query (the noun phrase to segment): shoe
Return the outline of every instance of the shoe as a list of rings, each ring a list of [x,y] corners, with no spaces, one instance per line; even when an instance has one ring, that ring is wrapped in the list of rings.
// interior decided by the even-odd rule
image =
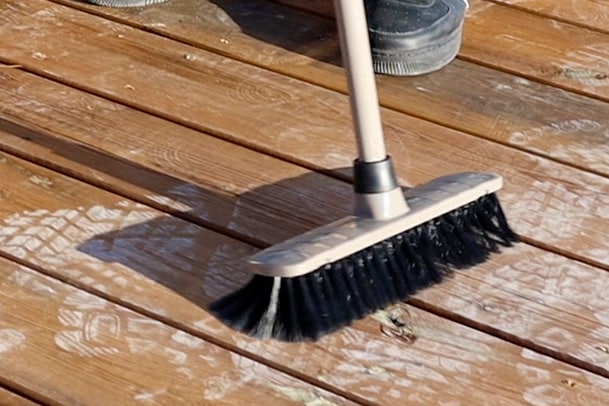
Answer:
[[[96,5],[114,7],[138,7],[150,5],[160,3],[167,1],[168,0],[84,0],[87,2]]]
[[[456,56],[460,48],[465,11],[468,5],[467,0],[364,0],[367,17],[375,73],[400,76],[411,76],[424,74],[438,70],[450,63]]]

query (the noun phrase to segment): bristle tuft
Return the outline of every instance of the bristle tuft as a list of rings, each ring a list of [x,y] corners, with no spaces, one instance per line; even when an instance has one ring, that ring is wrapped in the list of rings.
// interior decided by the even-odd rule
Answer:
[[[430,221],[305,275],[293,278],[276,278],[257,275],[243,288],[212,304],[211,311],[220,319],[235,329],[260,338],[273,338],[284,341],[316,340],[322,336],[389,305],[406,299],[417,291],[440,282],[455,269],[465,268],[481,263],[503,246],[510,246],[519,239],[508,225],[496,195],[491,194]]]

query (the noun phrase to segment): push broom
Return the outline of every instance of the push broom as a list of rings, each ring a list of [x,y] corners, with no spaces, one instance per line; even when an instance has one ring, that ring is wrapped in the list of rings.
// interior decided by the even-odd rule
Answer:
[[[502,246],[509,246],[519,238],[509,227],[495,194],[502,186],[502,177],[486,173],[462,173],[439,178],[404,192],[398,185],[391,160],[386,153],[368,37],[364,6],[361,0],[334,0],[342,52],[348,77],[351,107],[353,115],[359,156],[354,163],[354,214],[261,251],[248,259],[254,276],[247,285],[212,304],[210,310],[222,321],[238,330],[260,338],[273,338],[286,341],[314,340],[382,308],[405,299],[419,290],[441,281],[454,270],[472,266],[484,261]]]

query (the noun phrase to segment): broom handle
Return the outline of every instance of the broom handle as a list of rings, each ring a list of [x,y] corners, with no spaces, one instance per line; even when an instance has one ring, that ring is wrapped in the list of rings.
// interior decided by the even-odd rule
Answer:
[[[387,156],[381,121],[377,90],[375,80],[365,12],[363,0],[334,0],[334,5],[339,31],[343,60],[347,73],[350,101],[353,118],[358,149],[359,160],[367,163],[385,160]]]

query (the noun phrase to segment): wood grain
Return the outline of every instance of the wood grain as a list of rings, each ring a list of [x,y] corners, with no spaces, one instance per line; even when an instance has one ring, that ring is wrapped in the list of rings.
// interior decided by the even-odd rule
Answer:
[[[49,95],[59,94],[68,90],[55,90],[59,88],[45,85],[34,85],[24,76],[18,76],[13,75],[14,80],[6,82],[19,84],[20,92],[15,89],[8,93],[6,99],[11,101],[4,107],[4,111],[8,113],[11,111],[11,105],[16,106],[22,105],[29,100],[35,100],[42,105],[37,110],[48,108],[50,114],[42,115],[35,110],[28,112],[27,109],[22,109],[11,114],[15,117],[22,117],[29,126],[35,126],[39,124],[42,117],[51,117],[43,125],[56,133],[67,133],[61,124],[63,121],[76,121],[72,118],[64,117],[65,112],[77,112],[77,117],[87,112],[78,112],[78,105],[82,104],[91,106],[93,105],[97,106],[100,125],[95,129],[101,133],[111,134],[116,132],[116,123],[122,123],[118,126],[124,130],[113,147],[109,134],[101,138],[102,139],[110,139],[110,141],[96,144],[95,139],[101,137],[97,135],[86,137],[78,133],[86,133],[85,129],[91,125],[89,123],[83,124],[82,130],[74,131],[72,130],[68,133],[70,137],[78,137],[83,141],[93,145],[97,148],[107,149],[114,154],[121,154],[124,145],[130,145],[130,150],[140,150],[141,153],[136,155],[147,158],[139,158],[136,156],[125,155],[125,159],[130,158],[150,167],[146,160],[159,155],[153,148],[147,147],[145,141],[137,141],[138,134],[144,133],[152,135],[150,131],[139,128],[128,126],[130,122],[141,123],[144,127],[157,128],[165,128],[164,124],[142,115],[133,116],[132,113],[118,113],[119,108],[111,104],[102,104],[101,101],[93,100],[89,102],[80,99],[83,97],[77,94],[69,93],[71,97],[65,97],[66,93],[58,101],[58,98],[49,98]],[[248,234],[253,235],[257,233],[267,243],[277,242],[285,234],[281,234],[285,229],[289,233],[298,233],[306,230],[308,226],[306,222],[301,223],[299,228],[280,228],[279,230],[275,227],[265,232],[261,229],[256,229],[256,224],[250,225],[248,215],[234,219],[227,220],[223,222],[217,221],[220,225],[228,223],[230,227],[243,230]],[[343,207],[347,206],[348,200],[348,187],[335,182],[327,181],[323,181],[318,177],[315,182],[309,182],[306,187],[299,190],[314,190],[310,195],[317,196],[325,196],[330,205],[334,205],[338,207]],[[161,153],[161,157],[155,159],[165,171],[171,171],[177,175],[184,177],[190,176],[193,182],[205,182],[209,184],[210,180],[205,180],[203,176],[194,177],[188,173],[196,172],[204,172],[202,169],[193,171],[193,164],[197,162],[194,158],[174,159],[163,158]],[[543,348],[548,348],[569,354],[574,354],[578,351],[563,346],[558,342],[554,342],[549,346],[545,343]],[[187,135],[188,139],[193,140],[188,142],[188,144],[193,152],[197,149],[204,151],[210,150],[208,144],[202,144],[198,148],[193,136]],[[544,194],[543,189],[536,192],[540,201],[549,200],[550,201],[556,198],[561,198],[562,193],[556,193],[555,196]],[[604,366],[598,366],[595,362],[595,357],[578,357],[577,359],[585,361],[589,367],[604,370]],[[157,136],[159,143],[166,143],[164,140],[166,133],[181,134],[181,130],[170,128],[165,130]],[[192,199],[188,200],[176,194],[168,196],[171,199],[188,203],[186,207],[192,207]],[[249,185],[253,188],[263,186],[264,182],[254,183],[250,177]],[[329,219],[337,217],[341,212],[334,213],[331,211],[326,211]],[[556,187],[561,188],[560,190],[568,190],[564,183],[556,183]],[[311,225],[318,224],[317,221],[323,222],[323,216],[311,221]],[[245,199],[246,204],[238,204],[239,209],[247,210],[247,199]],[[313,184],[320,185],[324,185],[322,189],[317,192]],[[279,172],[288,174],[295,173],[282,168]],[[296,206],[312,207],[316,207],[317,203]],[[568,223],[563,225],[556,223],[558,228],[563,228],[570,225]],[[69,100],[82,100],[76,105]],[[244,186],[237,190],[242,192],[246,191],[246,187]],[[182,152],[179,154],[173,153],[164,155],[173,156],[179,156]],[[340,191],[338,195],[332,193],[332,189]],[[267,195],[274,198],[276,192],[272,192]],[[296,195],[292,201],[297,202],[300,198]],[[188,165],[181,164],[182,161],[187,162],[194,162]],[[556,218],[562,220],[562,214],[557,214]],[[197,207],[196,211],[205,213],[205,211]],[[453,295],[458,297],[459,293],[458,288]],[[13,145],[13,142],[6,141],[7,146]],[[247,159],[243,162],[253,162],[253,159]],[[484,325],[491,326],[492,324],[485,321]],[[282,214],[282,218],[289,218],[286,214]],[[509,333],[510,329],[505,329],[501,331]],[[265,207],[266,203],[262,202],[260,207]],[[526,193],[526,189],[522,188],[522,194]],[[15,95],[20,93],[22,97],[18,98]],[[231,211],[229,210],[223,210],[223,214]],[[200,152],[193,155],[205,155]],[[602,312],[602,308],[595,311],[596,312]],[[587,335],[577,333],[576,336]],[[226,151],[222,148],[217,148],[221,151]],[[589,276],[593,279],[599,276]],[[242,158],[235,158],[236,162]],[[260,197],[267,194],[260,193]],[[233,184],[238,180],[235,180],[230,183]],[[552,259],[558,261],[559,257]],[[128,139],[130,144],[125,144]],[[234,168],[230,173],[235,173]],[[227,218],[226,215],[219,219]],[[590,196],[593,196],[593,192],[590,192]],[[537,209],[534,214],[538,215]],[[296,191],[300,188],[293,188]],[[205,166],[198,164],[202,168]],[[551,310],[547,313],[551,315]],[[67,102],[60,101],[65,99]],[[45,83],[43,80],[39,83]],[[245,166],[243,170],[248,169]],[[590,329],[592,332],[595,328]],[[48,100],[43,104],[44,100]],[[332,186],[324,186],[332,184]],[[601,244],[603,240],[599,240]],[[517,254],[521,254],[518,250]]]
[[[574,91],[580,92],[607,101],[608,68],[606,63],[607,57],[607,33],[583,28],[582,24],[574,25],[551,19],[537,13],[531,13],[531,7],[505,7],[500,0],[471,0],[467,14],[462,48],[459,54],[461,58]],[[557,2],[558,6],[549,1],[540,0],[537,4],[544,3],[546,8],[560,8],[565,15],[568,9],[571,17],[582,13],[581,21],[592,13],[586,10],[604,9],[589,19],[593,20],[606,18],[607,12],[602,2],[583,1],[582,12],[579,8],[580,2],[571,1]],[[331,9],[320,0],[304,0],[299,3],[299,8],[330,15]],[[281,3],[294,4],[294,0],[277,0]],[[511,3],[530,2],[516,0]],[[593,7],[590,3],[597,3]]]
[[[0,323],[0,357],[3,365],[0,371],[0,379],[26,389],[34,397],[45,403],[55,405],[134,405],[151,404],[160,405],[193,404],[251,405],[263,397],[273,404],[297,405],[307,401],[325,405],[354,404],[272,369],[134,312],[0,258],[0,285],[4,293],[0,299],[2,319]]]
[[[314,224],[319,225],[351,213],[351,188],[342,182],[329,180],[324,176],[286,162],[137,111],[19,71],[12,71],[0,80],[2,100],[0,128],[18,135],[18,139],[4,139],[4,148],[9,151],[30,151],[29,159],[36,160],[45,157],[44,163],[68,168],[69,175],[84,177],[89,183],[109,185],[118,192],[204,225],[219,227],[263,245],[269,244],[266,236],[273,235],[273,241],[281,241],[301,232]],[[32,142],[42,148],[45,153],[31,153]],[[279,222],[285,226],[279,230],[271,226]],[[27,131],[32,123],[37,131]],[[324,199],[325,195],[333,196],[333,200]],[[303,194],[309,204],[303,205]]]
[[[0,387],[0,404],[4,406],[35,406],[39,404],[24,398],[6,390]]]
[[[6,56],[44,75],[68,81],[88,90],[258,150],[270,153],[310,167],[324,169],[350,166],[353,155],[352,126],[345,96],[210,53],[43,1],[34,2],[5,9],[3,13],[13,23],[0,27],[0,32],[10,32],[14,40],[6,45]],[[423,121],[388,110],[383,110],[388,147],[396,161],[401,181],[406,186],[416,185],[439,175],[470,170],[495,171],[505,176],[507,184],[501,196],[517,231],[539,244],[603,267],[609,267],[608,247],[604,244],[609,228],[609,216],[606,210],[609,186],[607,178],[598,176]],[[10,30],[11,25],[34,24],[37,30]],[[31,46],[48,57],[41,61],[31,57]],[[34,38],[37,32],[47,32],[49,40],[42,43]],[[52,35],[62,39],[60,48],[55,47]],[[113,30],[123,32],[123,37],[107,34]],[[98,56],[83,62],[81,54]],[[34,23],[31,15],[47,15]],[[196,55],[195,60],[185,60],[184,54]],[[98,34],[104,36],[104,41],[92,40]],[[324,148],[310,148],[318,144]]]
[[[239,259],[251,249],[238,242],[127,200],[49,171],[3,153],[0,158],[2,200],[0,204],[0,250],[6,255],[112,300],[170,323],[198,336],[209,339],[339,393],[345,392],[362,403],[383,405],[406,399],[413,405],[461,399],[480,404],[506,404],[525,401],[541,404],[546,399],[559,399],[572,403],[584,398],[590,404],[603,404],[609,400],[609,380],[409,306],[396,306],[314,343],[288,344],[253,340],[228,330],[212,318],[203,308],[209,301],[244,280]],[[24,302],[14,317],[32,317],[39,329],[53,329],[51,321],[62,322],[54,309],[35,319],[32,311],[44,307],[36,304],[45,300],[45,309],[53,309],[53,303],[48,297],[60,297],[54,302],[69,309],[83,302],[48,290],[34,299],[20,297]],[[94,349],[73,348],[104,358],[107,345],[93,340]],[[143,332],[137,339],[164,342],[153,333]],[[105,309],[116,307],[98,298],[86,295],[95,303],[102,301]],[[387,321],[390,317],[402,319],[400,328]],[[140,365],[121,358],[111,364]],[[125,372],[141,374],[144,370],[134,366]],[[99,324],[110,329],[112,325],[103,317]],[[156,364],[154,374],[161,374],[166,369]],[[27,377],[22,383],[45,384]],[[34,282],[32,289],[47,289]],[[21,292],[10,285],[3,290]],[[133,314],[120,307],[115,312]],[[112,348],[126,346],[112,341]],[[121,356],[132,356],[122,349]],[[72,356],[65,355],[76,366]],[[51,382],[48,391],[57,386]]]
[[[521,10],[532,12],[548,18],[557,19],[562,21],[605,32],[608,32],[607,28],[609,23],[609,11],[605,3],[594,0],[565,0],[561,1],[541,0],[490,0],[496,3],[508,5]]]
[[[249,192],[246,185],[237,188],[240,192],[229,198],[214,198],[215,194],[224,194],[214,185],[216,174],[202,169],[215,163],[185,165],[190,159],[175,159],[176,153],[160,153],[151,145],[162,145],[165,134],[170,133],[177,139],[189,139],[194,131],[22,72],[15,71],[10,75],[21,90],[19,94],[8,92],[1,110],[12,120],[20,120],[34,131],[27,132],[4,121],[5,132],[0,132],[0,147],[110,190],[117,190],[142,202],[156,203],[160,209],[171,212],[178,208],[186,219],[221,230],[231,230],[247,236],[254,235],[264,245],[279,241],[282,236],[303,232],[324,220],[322,213],[306,215],[306,210],[319,204],[311,196],[325,196],[325,215],[330,219],[341,216],[350,199],[350,185],[312,172],[297,179],[287,178],[272,187],[265,183],[276,171],[292,176],[297,170],[281,160],[268,167],[254,165],[253,152],[214,140],[217,150],[230,153],[234,168],[228,167],[227,173],[233,174],[230,184],[241,185],[236,166],[245,174],[256,169],[258,176],[248,175]],[[609,303],[605,299],[607,273],[531,247],[509,250],[473,271],[461,273],[452,281],[419,296],[418,304],[460,318],[477,327],[534,347],[607,376],[609,365],[603,351],[605,344],[597,332],[607,327],[603,315]],[[284,199],[291,190],[292,213],[267,213],[265,217],[251,218],[258,207],[265,207],[267,199]],[[198,139],[192,138],[189,150],[197,155],[196,151],[209,149],[209,138],[200,133]],[[97,114],[87,122],[79,124],[74,118],[86,115],[88,106],[95,106]],[[167,277],[162,265],[157,272],[153,266],[146,269],[150,277],[161,280]],[[557,305],[571,316],[563,323],[556,321]],[[26,108],[16,109],[9,107],[27,104],[26,100],[37,101],[33,112]],[[170,178],[155,171],[158,167],[181,178]],[[579,303],[577,313],[570,308],[582,298],[589,299]],[[556,282],[550,290],[543,284],[550,279]],[[79,144],[81,148],[70,147],[69,140]],[[129,166],[120,161],[128,158],[133,159]],[[480,311],[488,307],[493,302],[494,311]],[[237,164],[251,161],[252,168]],[[143,132],[149,134],[145,140],[138,136]],[[161,135],[155,136],[155,129],[162,129]],[[162,245],[151,252],[163,251]],[[532,292],[524,296],[514,292]]]
[[[604,157],[609,153],[607,145],[609,106],[604,102],[461,60],[457,60],[437,73],[412,78],[377,76],[381,101],[384,106],[450,127],[545,156],[555,160],[609,175],[609,165]],[[135,9],[112,9],[87,6],[68,0],[57,0],[61,3],[76,7],[237,59],[341,92],[346,92],[344,73],[338,66],[340,58],[333,21],[296,11],[291,8],[261,0],[243,1],[207,1],[175,0],[161,6]],[[293,6],[298,3],[321,14],[327,13],[325,4],[332,6],[331,1],[282,2]]]
[[[570,90],[608,101],[609,69],[606,62],[608,54],[607,45],[607,34],[594,31],[538,16],[527,12],[481,0],[472,1],[465,27],[463,45],[461,56],[500,69],[512,72]]]
[[[369,318],[318,343],[294,346],[255,342],[225,330],[203,310],[207,302],[245,279],[237,259],[253,250],[250,246],[108,193],[84,185],[3,154],[8,163],[2,169],[0,209],[5,237],[2,244],[4,254],[56,275],[93,292],[228,347],[338,393],[351,392],[351,397],[364,403],[393,404],[398,399],[421,405],[463,398],[468,403],[606,404],[607,380],[411,307],[392,308],[408,321],[400,330]],[[259,231],[251,228],[265,218],[250,220],[252,213],[264,213],[264,198],[281,199],[285,189],[291,202],[298,202],[298,189],[289,176],[308,176],[303,169],[214,139],[204,134],[9,68],[0,71],[3,92],[1,146],[33,160],[203,224],[268,244],[286,232],[284,223],[269,224]],[[63,44],[55,62],[53,52],[33,51],[29,68],[62,81],[71,80],[79,48],[99,51],[107,65],[94,65],[92,86],[76,73],[73,84],[223,137],[315,168],[338,168],[350,161],[345,98],[270,74],[185,48],[139,33],[119,31],[120,25],[104,23],[119,38],[138,37],[122,48],[116,43],[93,48],[77,36]],[[418,296],[414,302],[473,326],[607,376],[605,272],[523,244],[477,269]],[[535,181],[526,202],[539,204],[538,208],[526,207],[520,200],[529,190],[524,184],[506,190],[511,212],[556,211],[555,232],[589,227],[602,232],[604,224],[593,224],[593,217],[605,218],[595,194],[607,195],[603,178],[478,141],[389,112],[391,125],[410,124],[413,129],[407,137],[391,136],[392,142],[424,143],[413,152],[428,154],[436,160],[426,164],[421,157],[405,154],[402,143],[399,158],[413,160],[400,165],[400,174],[407,185],[453,167],[484,166],[498,158],[501,170],[515,164],[516,181]],[[217,111],[199,95],[191,104],[171,105],[184,99],[162,77],[174,68],[170,46],[190,52],[180,56],[189,63],[208,57],[209,61],[192,69],[182,66],[172,78],[182,89],[199,90],[197,75],[207,71],[205,97],[218,97]],[[330,205],[347,201],[349,185],[315,174],[314,181],[304,180],[301,204],[322,195]],[[270,136],[261,129],[267,119],[279,121],[275,129],[290,125],[290,134],[269,147],[264,147]],[[345,208],[325,209],[314,218],[295,216],[288,228],[294,232]],[[254,81],[239,97],[223,98],[219,91],[235,88],[237,72]],[[328,143],[331,124],[341,131],[336,156],[320,155]],[[590,249],[590,239],[583,243],[557,244],[548,248],[580,256],[578,249]],[[304,99],[328,98],[326,116],[302,114],[314,110]],[[36,23],[50,30],[58,17],[43,8],[34,14]],[[447,152],[436,157],[429,132],[436,131]],[[606,256],[606,247],[600,246],[582,254],[592,262]],[[290,98],[276,96],[296,90],[303,92],[296,113]],[[531,234],[544,237],[543,218],[537,212]],[[82,23],[87,34],[104,31],[84,18],[63,34]],[[273,191],[249,198],[250,191],[276,181]],[[225,215],[214,224],[215,216],[205,213],[207,200]],[[584,220],[574,216],[561,223],[563,211],[574,213],[578,207],[587,212]],[[146,75],[154,64],[162,67],[157,77],[137,78],[136,70]],[[272,95],[252,98],[256,84]],[[471,150],[466,155],[452,146],[456,139]],[[253,169],[259,156],[266,162],[258,173]],[[124,142],[129,148],[120,145],[125,132],[135,134]],[[55,28],[63,31],[68,20],[60,20]],[[248,183],[239,180],[241,170],[248,174]],[[237,122],[237,132],[230,129],[229,120]],[[303,117],[315,117],[312,123],[301,123]],[[137,94],[142,88],[155,90],[148,94]],[[227,164],[220,158],[235,153]],[[28,39],[37,48],[45,43]],[[120,60],[120,51],[132,57]],[[187,147],[179,143],[184,135]]]

